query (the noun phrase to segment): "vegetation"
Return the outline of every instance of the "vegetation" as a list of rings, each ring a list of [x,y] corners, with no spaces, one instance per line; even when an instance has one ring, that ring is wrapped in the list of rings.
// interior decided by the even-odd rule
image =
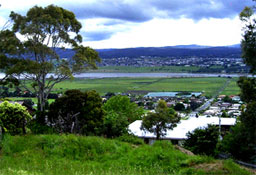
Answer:
[[[143,114],[144,113],[143,109],[136,104],[130,101],[129,97],[125,96],[118,95],[112,97],[104,104],[103,109],[105,110],[106,114],[104,118],[104,134],[108,137],[115,137],[120,136],[127,133],[127,129],[128,125],[136,120],[139,120]]]
[[[82,41],[82,37],[79,33],[82,26],[73,13],[60,7],[50,5],[44,8],[36,6],[30,9],[25,16],[19,14],[11,11],[10,18],[13,23],[12,30],[9,35],[4,35],[3,37],[6,41],[10,38],[14,40],[9,47],[12,48],[20,48],[15,54],[19,56],[19,60],[12,67],[4,66],[7,70],[6,72],[21,78],[19,78],[22,86],[28,91],[32,91],[31,88],[35,92],[38,99],[38,110],[44,115],[45,107],[49,94],[55,85],[63,80],[71,78],[74,73],[79,72],[87,68],[96,68],[96,62],[101,60],[100,59],[97,52],[90,48],[79,45]],[[57,52],[58,48],[64,48],[69,47],[73,48],[75,53],[73,57],[69,59],[61,59]],[[28,88],[25,80],[29,80],[31,84],[30,88]],[[22,40],[19,40],[16,36],[17,34],[21,35]],[[52,75],[49,77],[50,72]]]
[[[78,90],[67,90],[65,94],[50,105],[49,113],[48,118],[51,125],[57,131],[61,133],[73,133],[89,135],[98,135],[101,133],[101,129],[103,125],[103,117],[104,113],[102,109],[102,99],[96,91],[88,91],[84,93]]]
[[[226,136],[224,138],[222,145],[223,150],[228,152],[232,154],[236,159],[238,159],[251,162],[256,163],[256,115],[255,111],[256,105],[256,93],[255,89],[256,85],[256,79],[253,77],[241,77],[237,83],[241,90],[241,94],[240,96],[243,101],[247,103],[246,109],[242,111],[242,115],[240,117],[240,121],[233,127],[231,132]],[[255,54],[256,52],[255,47],[256,43],[255,39],[256,29],[256,21],[253,9],[246,6],[240,14],[240,18],[244,25],[243,32],[244,30],[243,39],[241,44],[242,50],[242,56],[245,62],[250,68],[250,72],[255,76],[256,70]],[[239,147],[239,150],[235,150],[233,149]]]
[[[8,133],[12,135],[21,134],[25,134],[26,132],[26,126],[29,120],[30,121],[32,119],[31,115],[30,115],[25,107],[17,103],[13,104],[6,101],[0,104],[0,129],[2,132],[0,130],[0,135],[1,137],[1,133],[5,134]]]
[[[144,93],[151,92],[186,91],[191,91],[189,92],[197,91],[204,92],[204,95],[212,95],[216,94],[221,87],[224,86],[227,79],[225,78],[208,78],[210,77],[202,78],[193,78],[188,78],[113,78],[91,79],[74,79],[73,81],[69,81],[69,80],[61,82],[54,87],[54,92],[58,92],[65,91],[72,88],[81,90],[85,91],[88,90],[95,90],[103,95],[108,92],[131,92],[143,94]],[[228,85],[227,89],[222,92],[229,95],[234,94],[239,94],[239,89],[236,83],[237,79],[233,78],[235,79],[231,79],[230,85]]]
[[[249,172],[241,168],[230,160],[226,161],[216,161],[209,157],[201,156],[189,156],[175,149],[170,142],[163,141],[157,142],[152,146],[146,145],[136,146],[116,140],[96,137],[87,137],[71,135],[28,135],[26,136],[6,136],[1,144],[2,148],[0,158],[0,174],[7,175],[15,175],[19,174],[26,175],[34,174],[37,175],[45,174],[52,175],[66,175],[75,174],[79,175],[90,174],[131,174],[135,175],[143,174],[147,175],[164,174],[173,174],[177,175],[190,174],[212,174],[249,175]]]
[[[156,139],[159,140],[161,137],[166,135],[167,128],[168,129],[172,129],[178,125],[176,124],[180,121],[180,117],[177,114],[172,108],[168,108],[166,102],[162,100],[161,99],[158,103],[158,105],[156,108],[155,112],[150,112],[145,115],[142,120],[141,130],[142,129],[151,132],[152,132],[156,135]]]
[[[107,66],[99,67],[99,69],[86,71],[87,72],[107,73],[117,73],[115,72],[122,73],[170,73],[220,73],[220,75],[224,71],[228,73],[244,73],[241,71],[245,71],[238,66],[225,67],[227,66],[217,66],[213,65],[208,67],[192,66],[161,66],[147,67],[141,66],[143,67],[129,66]],[[159,60],[156,57],[155,60]]]
[[[188,132],[187,135],[187,140],[185,140],[184,145],[184,147],[188,149],[194,153],[197,154],[213,156],[215,155],[216,146],[218,142],[219,134],[218,129],[216,126],[212,125],[208,125],[208,127],[204,128],[198,128],[196,129],[192,132]]]

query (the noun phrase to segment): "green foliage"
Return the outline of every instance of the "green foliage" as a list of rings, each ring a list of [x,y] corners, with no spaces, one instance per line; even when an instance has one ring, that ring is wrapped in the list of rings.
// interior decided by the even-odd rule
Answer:
[[[229,116],[226,111],[223,111],[221,115],[222,118],[229,118]]]
[[[240,92],[241,90],[240,97],[242,101],[243,99],[243,101],[248,103],[252,101],[256,101],[256,88],[255,90],[256,84],[256,79],[254,78],[244,77],[240,77],[238,81],[237,82],[237,83],[240,88]]]
[[[35,119],[33,120],[30,122],[29,121],[28,127],[33,134],[52,134],[57,133],[52,127],[42,124],[36,120]]]
[[[116,139],[120,141],[125,142],[136,145],[143,145],[144,143],[143,139],[139,138],[136,136],[129,134],[125,134],[121,136],[116,138]]]
[[[81,23],[76,18],[73,12],[67,10],[57,6],[51,5],[44,7],[35,6],[28,11],[25,16],[19,14],[11,11],[10,18],[13,23],[12,30],[13,33],[22,35],[22,40],[18,40],[18,42],[15,46],[19,45],[25,53],[23,55],[22,64],[19,62],[15,65],[12,72],[16,74],[21,75],[32,84],[29,89],[25,81],[21,81],[26,88],[30,91],[33,91],[37,94],[39,110],[43,112],[46,110],[45,104],[50,93],[55,85],[56,84],[66,79],[73,78],[73,74],[89,68],[96,69],[96,62],[101,62],[97,52],[88,47],[84,47],[80,44],[82,41],[82,37],[79,33],[81,28]],[[64,59],[59,56],[57,51],[61,48],[63,49],[68,48],[72,48],[75,52],[74,56],[70,59]],[[47,77],[50,72],[54,76]],[[11,36],[8,38],[15,38]]]
[[[250,173],[242,170],[231,161],[220,163],[219,169],[208,171],[197,167],[213,166],[215,162],[212,158],[199,156],[189,156],[175,149],[170,142],[163,141],[157,142],[152,146],[146,145],[136,146],[115,140],[93,137],[87,137],[71,135],[29,135],[25,136],[6,136],[2,142],[2,146],[0,162],[0,174],[9,175],[13,175],[22,174],[27,175],[31,174],[40,175],[44,174],[55,175],[62,175],[77,174],[77,175],[94,174],[115,175],[113,174],[151,175],[160,174],[158,175],[171,174],[179,175],[188,174],[228,174],[235,175],[237,171],[242,175]]]
[[[188,138],[185,140],[184,145],[185,148],[190,150],[194,153],[197,154],[202,154],[214,156],[217,143],[218,143],[218,135],[219,137],[218,129],[216,126],[212,125],[208,125],[208,127],[206,128],[198,128],[196,129],[192,132],[188,132],[187,135]]]
[[[230,97],[226,95],[223,99],[224,102],[232,103],[232,98],[230,98]]]
[[[225,136],[221,144],[220,149],[227,152],[231,153],[236,159],[240,159],[246,161],[256,162],[256,114],[255,110],[256,106],[256,93],[255,89],[256,85],[256,81],[254,77],[240,77],[237,83],[241,90],[241,94],[240,95],[241,99],[247,103],[247,108],[242,111],[242,115],[240,116],[240,120],[232,129],[232,131]],[[243,11],[240,14],[240,20],[244,23],[243,34],[243,38],[241,44],[242,52],[242,56],[244,61],[250,68],[250,72],[254,75],[256,72],[256,57],[255,59],[256,51],[255,47],[256,45],[256,40],[255,36],[256,32],[256,21],[253,9],[249,7],[245,7]]]
[[[88,91],[84,93],[78,90],[67,90],[65,94],[50,105],[49,114],[48,118],[51,124],[58,132],[63,133],[77,133],[89,135],[98,135],[101,133],[101,129],[103,124],[103,116],[104,114],[102,108],[102,99],[96,91]]]
[[[231,132],[226,135],[223,139],[219,147],[219,150],[224,152],[231,153],[234,158],[239,159],[245,161],[254,161],[251,159],[255,158],[253,155],[255,155],[254,150],[255,152],[255,147],[252,145],[248,139],[247,132],[246,128],[240,123],[239,123],[232,127],[232,128]]]
[[[250,67],[250,72],[254,74],[256,71],[256,63],[255,59],[256,51],[255,47],[256,43],[255,35],[256,33],[255,17],[253,16],[254,12],[251,7],[245,7],[243,11],[240,14],[240,18],[244,25],[243,32],[244,30],[243,38],[241,44],[242,54],[242,58],[243,58],[245,63]]]
[[[168,129],[173,129],[177,124],[180,120],[180,118],[177,114],[172,108],[168,108],[165,101],[161,100],[160,100],[156,109],[155,113],[153,112],[151,112],[144,116],[142,120],[142,124],[141,128],[150,132],[152,132],[156,135],[156,139],[161,139],[159,138],[166,135],[167,128]]]
[[[174,107],[175,110],[178,111],[184,111],[185,109],[185,108],[184,104],[180,103],[177,103]]]
[[[120,136],[123,134],[127,133],[127,129],[128,125],[136,120],[139,120],[143,114],[143,109],[136,104],[130,101],[129,97],[125,96],[118,95],[112,97],[104,104],[103,109],[105,110],[106,114],[104,118],[104,135],[105,133],[107,137],[113,137]]]
[[[25,134],[26,132],[26,126],[29,120],[30,121],[32,119],[31,115],[30,115],[25,107],[17,103],[13,104],[6,101],[0,104],[0,126],[2,129],[3,133],[8,133],[12,135],[21,134]]]
[[[221,146],[222,144],[222,151],[228,152],[232,154],[236,159],[240,159],[245,161],[256,162],[256,127],[255,129],[256,123],[256,103],[255,101],[253,102],[248,103],[246,110],[242,112],[242,114],[240,117],[240,122],[239,122],[233,127],[232,128],[231,132],[226,135],[223,140]],[[239,147],[239,150],[235,149]]]

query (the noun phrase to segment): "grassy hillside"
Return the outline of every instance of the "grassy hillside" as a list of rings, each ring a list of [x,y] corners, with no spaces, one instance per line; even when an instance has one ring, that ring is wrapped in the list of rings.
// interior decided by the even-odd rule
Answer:
[[[146,145],[134,145],[116,140],[107,139],[96,137],[86,137],[71,135],[29,135],[25,136],[17,136],[13,137],[9,136],[5,137],[1,145],[0,165],[0,175],[63,175],[102,174],[106,175],[113,174],[127,174],[131,175],[144,174],[148,175],[165,174],[239,174],[241,175],[250,173],[242,169],[237,165],[231,161],[218,161],[208,157],[198,156],[189,156],[175,149],[170,143],[165,141],[157,142],[152,146]]]

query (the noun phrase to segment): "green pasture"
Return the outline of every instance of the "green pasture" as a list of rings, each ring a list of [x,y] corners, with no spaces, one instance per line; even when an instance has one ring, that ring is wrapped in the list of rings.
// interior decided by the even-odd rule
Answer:
[[[235,78],[237,79],[233,79],[230,83],[225,89],[222,93],[222,94],[229,95],[239,94],[240,90],[237,84],[237,80],[239,79]]]
[[[213,95],[217,93],[226,83],[229,80],[226,78],[216,77],[218,78],[113,78],[91,79],[76,79],[72,81],[67,80],[56,85],[54,89],[55,92],[61,92],[65,91],[69,89],[78,89],[83,91],[90,90],[95,90],[101,94],[104,94],[108,92],[119,92],[121,93],[134,91],[143,93],[150,92],[154,92],[161,91],[159,92],[170,91],[197,91],[204,92],[204,95]],[[237,79],[231,79],[229,84],[221,94],[225,94],[229,95],[234,94],[239,94],[239,89],[236,84]]]
[[[209,96],[213,96],[217,94],[231,95],[235,95],[239,94],[239,88],[236,82],[237,78],[230,79],[219,77],[213,78],[207,77],[205,78],[112,78],[90,79],[75,79],[71,81],[67,80],[55,85],[53,92],[56,93],[62,93],[70,89],[78,89],[82,91],[95,90],[102,95],[108,92],[121,93],[129,92],[133,92],[137,94],[145,94],[148,92],[157,92],[180,91],[186,91],[203,92],[203,95]],[[24,98],[7,98],[16,101],[26,99]],[[36,97],[31,99],[36,103],[37,101]],[[223,89],[224,91],[218,92]],[[48,101],[51,103],[53,100]]]

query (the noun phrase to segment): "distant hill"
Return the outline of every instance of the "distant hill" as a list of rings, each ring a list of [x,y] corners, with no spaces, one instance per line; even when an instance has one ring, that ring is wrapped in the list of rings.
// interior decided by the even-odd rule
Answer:
[[[112,58],[127,57],[134,58],[143,56],[160,57],[215,57],[237,58],[241,57],[241,52],[240,45],[236,44],[238,45],[225,46],[213,47],[209,46],[191,45],[165,46],[167,47],[139,47],[135,48],[115,49],[95,49],[98,51],[101,58]],[[62,50],[63,49],[58,49],[57,53],[58,52],[62,58],[67,58],[72,57],[73,53],[75,52],[70,49]]]

